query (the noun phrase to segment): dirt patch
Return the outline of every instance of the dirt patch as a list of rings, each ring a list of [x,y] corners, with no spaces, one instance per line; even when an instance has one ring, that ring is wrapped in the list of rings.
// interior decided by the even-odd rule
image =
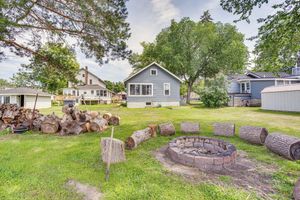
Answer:
[[[236,160],[236,164],[228,169],[222,170],[222,172],[215,173],[203,172],[196,168],[185,166],[178,163],[173,162],[166,153],[167,146],[166,146],[154,152],[154,156],[162,163],[165,168],[171,172],[176,174],[182,177],[187,181],[194,183],[210,183],[222,186],[227,186],[229,184],[235,187],[242,188],[251,192],[254,192],[265,199],[273,199],[269,196],[276,193],[276,192],[271,183],[272,173],[276,172],[276,167],[268,164],[268,165],[249,158],[245,151],[239,151]]]
[[[103,198],[103,194],[96,189],[98,188],[85,184],[83,184],[74,180],[70,180],[66,183],[66,187],[67,186],[73,189],[78,193],[82,195],[83,195],[84,198],[82,199],[87,200],[101,200]]]

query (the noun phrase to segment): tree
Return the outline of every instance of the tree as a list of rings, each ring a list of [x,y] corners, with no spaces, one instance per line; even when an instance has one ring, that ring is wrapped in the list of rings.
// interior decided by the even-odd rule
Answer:
[[[300,49],[300,11],[299,13],[300,5],[300,1],[294,0],[281,0],[281,2],[273,3],[272,7],[275,11],[266,17],[267,18],[258,19],[258,22],[262,24],[257,35],[251,39],[257,39],[257,43],[254,52],[256,56],[255,62],[256,64],[255,70],[270,71],[277,72],[287,67],[294,66],[297,59],[297,53]],[[240,16],[238,20],[245,20],[250,22],[249,17],[255,7],[260,7],[264,4],[271,3],[271,1],[265,0],[253,0],[255,1],[243,0],[239,1],[233,0],[221,0],[221,6],[227,11]]]
[[[178,76],[183,78],[187,85],[187,103],[190,103],[190,95],[194,83],[201,77],[205,79],[214,76],[221,71],[225,73],[229,73],[244,70],[247,59],[247,49],[243,42],[244,36],[236,30],[236,27],[229,24],[216,23],[210,22],[194,22],[188,18],[184,18],[179,22],[171,20],[171,26],[164,29],[159,33],[153,43],[142,43],[143,51],[141,55],[135,54],[131,57],[130,62],[133,65],[134,69],[141,68],[154,61],[159,63]]]
[[[11,87],[14,85],[12,83],[5,79],[0,79],[0,89],[3,89],[7,87]]]
[[[106,88],[116,93],[118,93],[126,90],[125,89],[124,83],[120,82],[113,82],[106,80],[105,79]]]
[[[63,0],[23,0],[19,1],[7,0],[0,0],[0,47],[8,48],[18,55],[23,56],[36,55],[44,39],[50,42],[62,42],[67,43],[72,38],[76,40],[82,51],[89,57],[94,56],[100,64],[103,62],[103,58],[108,59],[125,58],[131,53],[127,49],[126,41],[129,37],[129,24],[125,21],[128,14],[125,4],[126,0],[99,0],[81,1],[73,0],[69,1]],[[0,49],[0,56],[5,54]]]
[[[203,89],[203,87],[198,88],[195,90],[197,94],[199,94],[201,100],[206,107],[215,108],[223,106],[227,104],[229,100],[228,93],[227,94],[228,83],[225,75],[221,74],[218,74],[215,78],[207,80],[207,83]]]
[[[37,54],[33,56],[28,65],[23,65],[23,71],[21,71],[14,76],[13,80],[18,81],[25,86],[32,84],[32,86],[36,85],[50,92],[54,93],[63,88],[67,86],[68,81],[75,83],[77,82],[76,76],[79,70],[79,65],[76,60],[75,53],[68,47],[60,43],[48,43],[39,49]]]
[[[203,15],[200,17],[200,21],[203,22],[212,22],[213,20],[209,12],[209,10],[205,10],[207,11],[204,11]]]
[[[21,69],[20,71],[13,75],[14,76],[10,79],[12,80],[12,84],[16,87],[26,87],[35,88],[39,88],[42,86],[36,80],[36,78],[34,74],[30,72],[25,71]]]

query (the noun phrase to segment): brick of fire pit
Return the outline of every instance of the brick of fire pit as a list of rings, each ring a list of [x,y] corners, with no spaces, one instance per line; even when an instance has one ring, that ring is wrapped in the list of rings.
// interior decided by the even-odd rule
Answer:
[[[221,136],[234,136],[235,132],[235,125],[230,123],[214,123],[213,125],[214,135]]]
[[[182,134],[183,133],[187,133],[196,134],[200,133],[200,124],[196,122],[182,122],[180,126]]]
[[[300,200],[300,177],[296,184],[294,190],[293,195],[295,200]]]

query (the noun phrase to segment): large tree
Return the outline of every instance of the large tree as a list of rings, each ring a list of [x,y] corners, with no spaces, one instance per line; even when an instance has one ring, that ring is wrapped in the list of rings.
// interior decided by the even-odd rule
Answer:
[[[126,58],[130,53],[127,49],[126,41],[129,37],[129,24],[125,21],[127,16],[126,0],[90,0],[86,1],[72,0],[21,0],[17,1],[13,0],[0,0],[0,58],[4,56],[4,48],[7,48],[18,55],[25,56],[36,55],[43,42],[61,42],[76,41],[81,50],[89,57],[93,56],[101,63],[110,59],[120,58]]]
[[[173,73],[184,79],[188,87],[187,90],[187,101],[189,104],[190,98],[190,93],[195,82],[201,77],[205,79],[208,78],[213,77],[219,72],[230,73],[240,71],[244,69],[247,61],[247,49],[243,42],[244,38],[243,34],[239,33],[235,26],[229,24],[215,23],[208,20],[196,22],[193,21],[188,18],[184,18],[178,22],[172,20],[170,27],[163,29],[157,36],[153,43],[142,43],[143,51],[140,55],[135,54],[131,57],[130,62],[135,69],[143,67],[154,61],[160,63]]]
[[[67,86],[68,81],[76,83],[77,81],[76,76],[79,70],[79,64],[76,59],[75,54],[70,48],[60,43],[48,43],[39,49],[37,54],[32,57],[29,65],[22,65],[22,70],[15,75],[13,79],[16,84],[25,84],[20,86],[39,86],[44,89],[52,93],[54,93],[63,88]]]
[[[258,21],[261,25],[257,36],[253,37],[253,39],[257,39],[257,43],[254,52],[256,56],[255,63],[256,61],[256,70],[271,71],[279,71],[295,65],[297,58],[297,53],[300,49],[300,0],[283,0],[275,2],[267,0],[221,0],[221,6],[226,10],[240,16],[239,20],[246,20],[249,22],[249,17],[252,13],[254,8],[263,6],[265,4],[271,4],[274,11],[265,18],[258,19]]]

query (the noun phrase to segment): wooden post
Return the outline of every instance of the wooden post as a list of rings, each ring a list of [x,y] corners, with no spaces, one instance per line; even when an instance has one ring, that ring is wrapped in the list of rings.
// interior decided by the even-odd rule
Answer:
[[[32,130],[34,117],[35,117],[35,113],[36,105],[38,97],[38,93],[37,92],[34,104],[33,112],[30,124],[30,130]]]
[[[108,155],[108,159],[106,171],[105,175],[105,179],[107,182],[109,178],[109,174],[110,170],[109,172],[111,158],[112,144],[113,140],[114,128],[112,125],[112,128],[110,142],[109,150]]]

